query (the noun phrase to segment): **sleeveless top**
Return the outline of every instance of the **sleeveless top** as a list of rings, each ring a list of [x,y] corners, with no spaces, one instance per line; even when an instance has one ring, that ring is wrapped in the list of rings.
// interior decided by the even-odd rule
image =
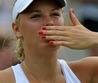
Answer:
[[[66,83],[82,83],[80,81],[73,72],[68,65],[64,60],[58,60],[61,66],[62,71],[64,76],[64,78],[66,81]],[[16,83],[30,83],[25,74],[23,70],[20,65],[20,64],[15,65],[17,66],[12,66],[13,72],[15,77]]]

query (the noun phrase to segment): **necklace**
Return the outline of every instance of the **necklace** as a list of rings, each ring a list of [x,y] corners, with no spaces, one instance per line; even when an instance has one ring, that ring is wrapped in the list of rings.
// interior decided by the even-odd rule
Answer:
[[[43,83],[41,81],[37,79],[37,78],[31,71],[27,66],[24,61],[23,64],[28,71],[34,78],[36,80],[37,80],[38,83]],[[55,83],[58,76],[59,75],[55,75],[55,77],[51,83]]]

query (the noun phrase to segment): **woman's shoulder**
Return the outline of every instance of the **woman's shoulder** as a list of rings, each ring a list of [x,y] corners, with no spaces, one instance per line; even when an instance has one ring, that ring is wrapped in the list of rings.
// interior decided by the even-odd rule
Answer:
[[[1,70],[0,73],[0,83],[10,83],[8,82],[13,83],[15,83],[15,80],[12,68],[11,67],[4,70]]]
[[[76,61],[72,61],[68,63],[68,64],[76,75],[83,81],[85,80],[86,82],[87,83],[91,81],[92,79],[92,82],[94,78],[97,78],[98,78],[98,57],[87,57]],[[83,83],[85,83],[84,81]],[[98,81],[97,79],[96,80]],[[93,81],[93,83],[94,83],[94,82]]]
[[[68,62],[69,66],[71,66],[73,68],[75,65],[77,67],[78,65],[78,69],[80,66],[80,68],[84,68],[88,69],[89,68],[94,69],[95,68],[96,70],[96,67],[98,71],[98,57],[85,57],[87,58],[83,58],[79,60]]]

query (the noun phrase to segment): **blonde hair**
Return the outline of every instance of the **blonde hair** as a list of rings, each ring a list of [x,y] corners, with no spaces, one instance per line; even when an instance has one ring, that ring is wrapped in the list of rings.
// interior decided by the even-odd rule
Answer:
[[[13,45],[15,45],[14,50],[15,53],[17,58],[18,58],[18,60],[22,62],[24,60],[25,56],[23,47],[22,43],[22,39],[20,38],[16,40],[16,44]]]

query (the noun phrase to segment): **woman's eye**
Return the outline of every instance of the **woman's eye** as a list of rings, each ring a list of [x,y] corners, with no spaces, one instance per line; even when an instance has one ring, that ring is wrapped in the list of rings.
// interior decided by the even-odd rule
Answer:
[[[30,18],[38,18],[42,16],[39,15],[34,15]]]
[[[53,13],[52,16],[59,16],[61,15],[57,13]]]

